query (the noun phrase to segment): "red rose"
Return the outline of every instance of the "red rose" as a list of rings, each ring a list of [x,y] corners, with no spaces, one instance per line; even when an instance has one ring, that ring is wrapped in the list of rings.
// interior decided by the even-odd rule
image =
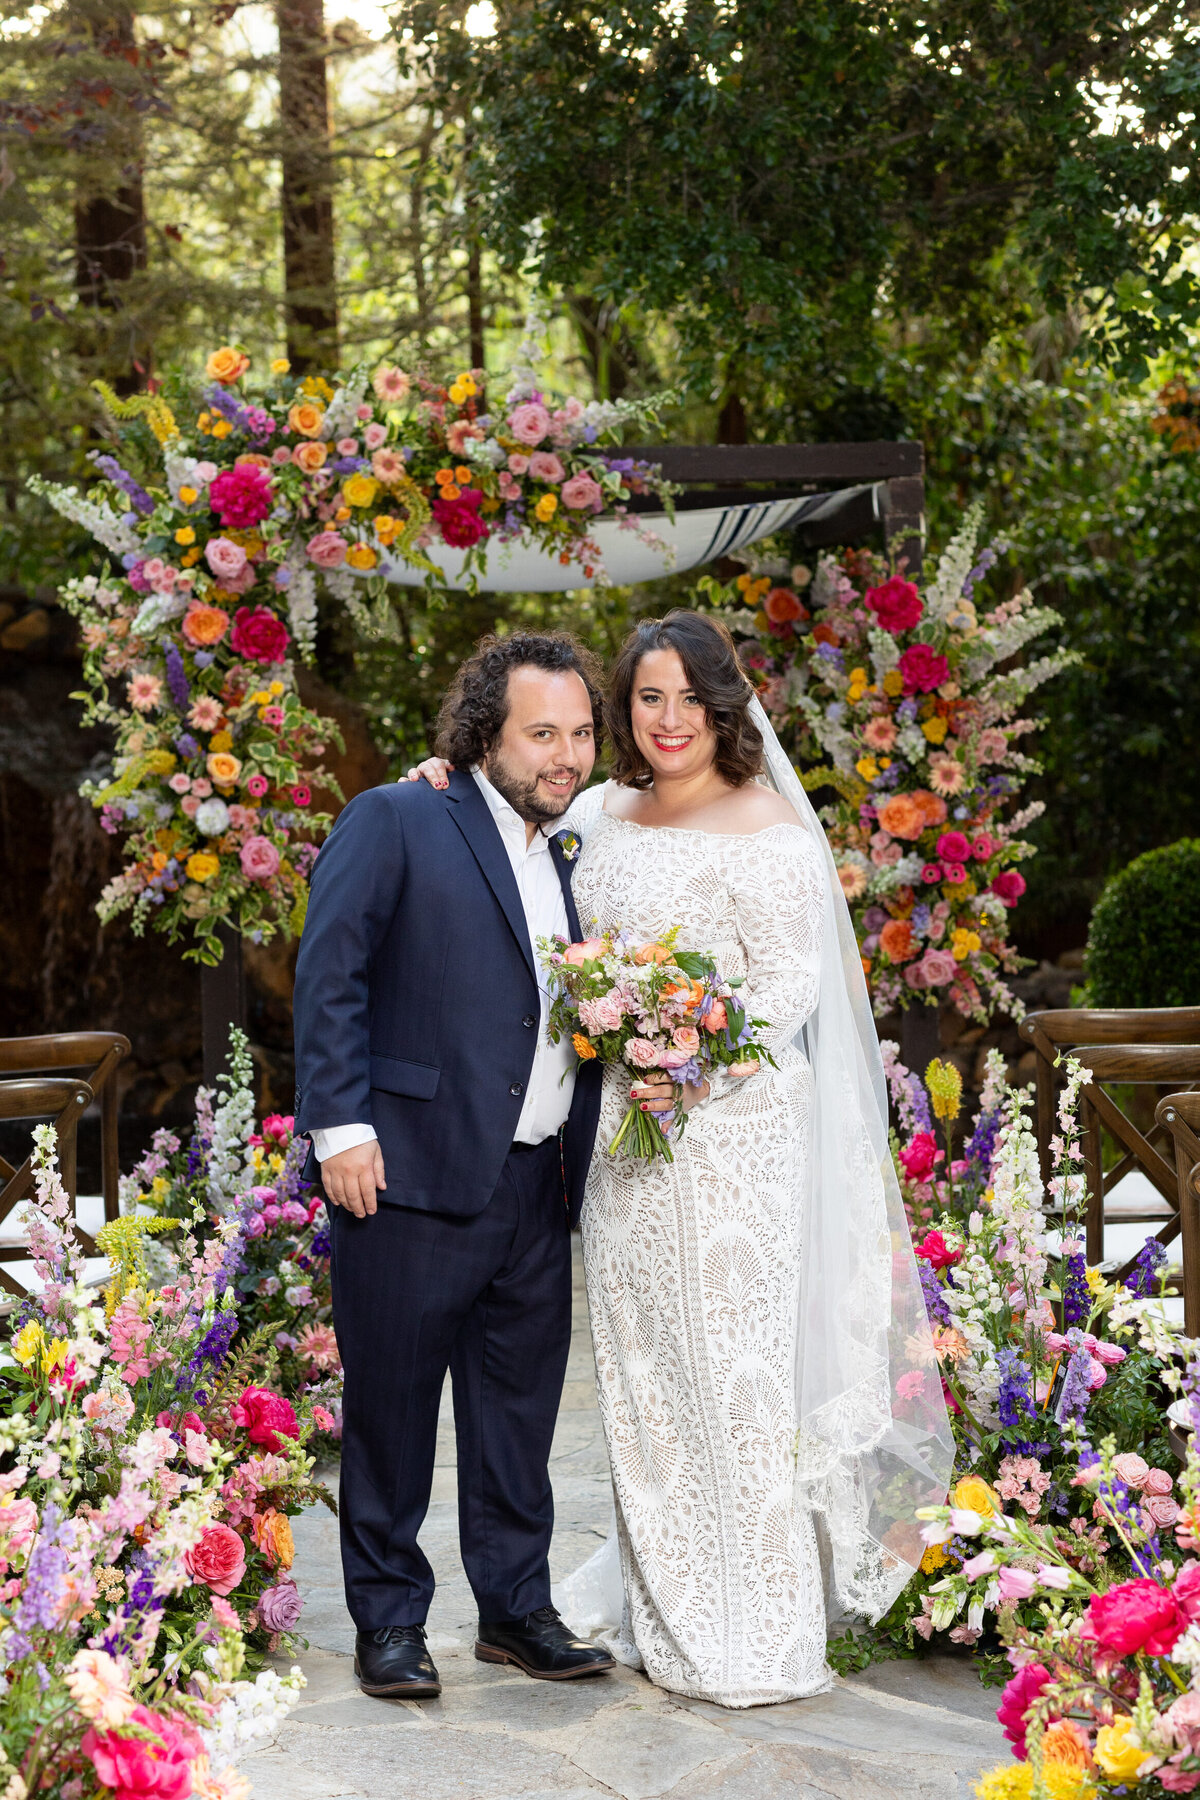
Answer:
[[[434,518],[440,529],[444,542],[453,547],[468,548],[489,535],[489,526],[478,514],[484,496],[480,490],[471,488],[462,492],[457,499],[450,501],[440,498],[434,501],[432,509]]]
[[[1013,1749],[1014,1756],[1021,1761],[1027,1760],[1025,1715],[1051,1681],[1050,1671],[1039,1663],[1033,1663],[1019,1670],[1005,1686],[997,1712],[997,1718]]]
[[[266,518],[272,510],[274,498],[269,477],[257,464],[243,464],[221,471],[212,481],[209,491],[210,506],[219,514],[222,525],[235,529],[251,529]]]
[[[102,1731],[90,1727],[82,1741],[82,1752],[91,1760],[102,1787],[113,1790],[114,1800],[187,1800],[194,1788],[190,1762],[203,1753],[204,1745],[196,1732],[182,1720],[168,1718],[139,1704],[130,1715],[130,1722],[154,1733],[158,1741],[123,1737],[119,1731]]]
[[[928,1262],[935,1271],[952,1266],[961,1259],[962,1251],[960,1247],[947,1245],[943,1233],[937,1229],[928,1233],[920,1246],[915,1248],[915,1255]],[[932,1141],[932,1134],[921,1134],[927,1137]]]
[[[245,1572],[245,1545],[241,1536],[228,1525],[218,1524],[206,1528],[198,1542],[185,1555],[185,1565],[196,1580],[203,1582],[213,1593],[226,1596],[238,1586]]]
[[[965,835],[956,829],[941,834],[937,843],[937,855],[945,861],[964,864],[970,856],[970,845]]]
[[[244,1392],[231,1414],[234,1423],[245,1428],[250,1442],[263,1445],[272,1451],[280,1451],[283,1447],[280,1438],[298,1439],[298,1424],[295,1412],[290,1402],[266,1389],[250,1386]]]
[[[911,583],[898,576],[893,576],[879,587],[866,591],[864,604],[875,614],[881,628],[893,634],[914,628],[922,616],[923,608],[917,588]]]
[[[921,1132],[916,1134],[910,1143],[899,1151],[899,1159],[910,1179],[919,1182],[929,1179],[941,1155],[934,1135],[930,1132]]]
[[[1017,870],[1001,870],[991,881],[991,891],[999,897],[1007,907],[1013,907],[1026,890],[1026,883],[1024,878]]]
[[[1168,1654],[1187,1625],[1186,1615],[1181,1612],[1172,1593],[1147,1578],[1124,1583],[1090,1599],[1087,1613],[1088,1635],[1094,1639],[1102,1653],[1113,1658],[1122,1658],[1144,1651],[1153,1657]]]
[[[284,662],[291,636],[281,620],[266,607],[241,607],[237,610],[231,637],[231,646],[235,653],[249,661],[271,664]]]
[[[903,680],[905,695],[933,691],[947,680],[949,672],[946,656],[934,652],[929,645],[917,644],[904,651],[899,660],[899,670]]]

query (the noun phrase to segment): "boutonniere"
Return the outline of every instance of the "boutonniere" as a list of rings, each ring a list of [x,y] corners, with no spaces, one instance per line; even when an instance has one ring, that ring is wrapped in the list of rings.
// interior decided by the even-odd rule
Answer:
[[[575,833],[569,830],[565,830],[555,835],[565,861],[572,862],[578,858],[581,848],[581,841]]]

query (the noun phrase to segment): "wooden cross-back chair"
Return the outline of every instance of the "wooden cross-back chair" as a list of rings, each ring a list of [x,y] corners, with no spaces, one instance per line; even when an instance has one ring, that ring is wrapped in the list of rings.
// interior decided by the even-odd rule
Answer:
[[[1180,1234],[1179,1190],[1167,1126],[1159,1118],[1144,1132],[1105,1089],[1115,1085],[1190,1088],[1200,1082],[1200,1008],[1119,1009],[1067,1009],[1028,1014],[1019,1030],[1036,1052],[1036,1127],[1043,1177],[1049,1179],[1053,1160],[1051,1141],[1057,1132],[1056,1103],[1062,1076],[1055,1064],[1060,1053],[1074,1056],[1091,1074],[1080,1095],[1080,1134],[1089,1195],[1086,1219],[1086,1250],[1089,1263],[1102,1260],[1104,1223],[1159,1223],[1158,1241],[1166,1245]],[[1150,1210],[1106,1211],[1106,1202],[1120,1182],[1134,1170],[1141,1170],[1161,1196],[1161,1204]],[[1103,1165],[1103,1134],[1106,1129],[1121,1151],[1118,1161],[1106,1172]],[[1122,1278],[1132,1265],[1132,1258],[1118,1274]]]
[[[92,1101],[94,1092],[88,1083],[77,1078],[55,1077],[0,1080],[0,1121],[34,1121],[49,1118],[56,1130],[59,1171],[73,1209],[76,1192],[76,1135],[78,1121]],[[18,1204],[29,1196],[34,1186],[32,1152],[17,1168],[0,1159],[0,1224]],[[0,1262],[29,1260],[31,1253],[26,1243],[0,1243]],[[4,1269],[0,1268],[0,1289],[19,1297],[26,1292]],[[86,1256],[98,1255],[92,1236],[77,1227],[77,1234]]]
[[[118,1095],[115,1075],[119,1064],[131,1052],[130,1040],[121,1033],[98,1031],[83,1031],[0,1039],[0,1078],[75,1071],[81,1074],[100,1103],[102,1187],[106,1221],[119,1217]],[[0,1157],[0,1180],[12,1172]]]
[[[1184,1330],[1189,1337],[1200,1337],[1200,1092],[1188,1091],[1169,1095],[1160,1101],[1156,1109],[1156,1121],[1170,1133],[1175,1150],[1182,1246],[1182,1283],[1184,1303]]]

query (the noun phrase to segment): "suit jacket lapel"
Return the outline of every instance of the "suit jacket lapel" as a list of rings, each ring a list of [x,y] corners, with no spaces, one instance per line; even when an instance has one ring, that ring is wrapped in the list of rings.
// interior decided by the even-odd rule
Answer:
[[[470,773],[454,772],[447,795],[448,811],[462,833],[510,926],[532,973],[537,976],[523,908],[516,882],[503,841],[486,803]]]
[[[558,875],[564,898],[571,941],[576,942],[581,941],[583,936],[573,897],[571,875],[572,864],[568,862],[558,837],[552,837],[550,841],[551,853]]]

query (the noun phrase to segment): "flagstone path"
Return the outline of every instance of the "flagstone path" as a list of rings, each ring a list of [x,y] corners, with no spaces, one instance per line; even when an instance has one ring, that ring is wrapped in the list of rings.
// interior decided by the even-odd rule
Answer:
[[[447,1394],[432,1501],[422,1541],[440,1578],[428,1630],[444,1686],[438,1701],[386,1702],[361,1695],[352,1677],[353,1627],[343,1605],[335,1518],[319,1506],[296,1520],[297,1574],[307,1602],[301,1624],[311,1647],[299,1657],[309,1684],[276,1745],[241,1760],[257,1800],[653,1800],[968,1800],[979,1771],[1008,1758],[995,1718],[996,1690],[983,1690],[967,1661],[944,1657],[881,1664],[813,1699],[737,1712],[668,1695],[631,1670],[571,1684],[544,1684],[472,1658],[474,1610],[457,1551],[454,1444]],[[607,1534],[611,1502],[594,1391],[584,1295],[577,1256],[576,1330],[552,1462],[557,1518],[551,1569],[556,1580],[583,1561]]]

